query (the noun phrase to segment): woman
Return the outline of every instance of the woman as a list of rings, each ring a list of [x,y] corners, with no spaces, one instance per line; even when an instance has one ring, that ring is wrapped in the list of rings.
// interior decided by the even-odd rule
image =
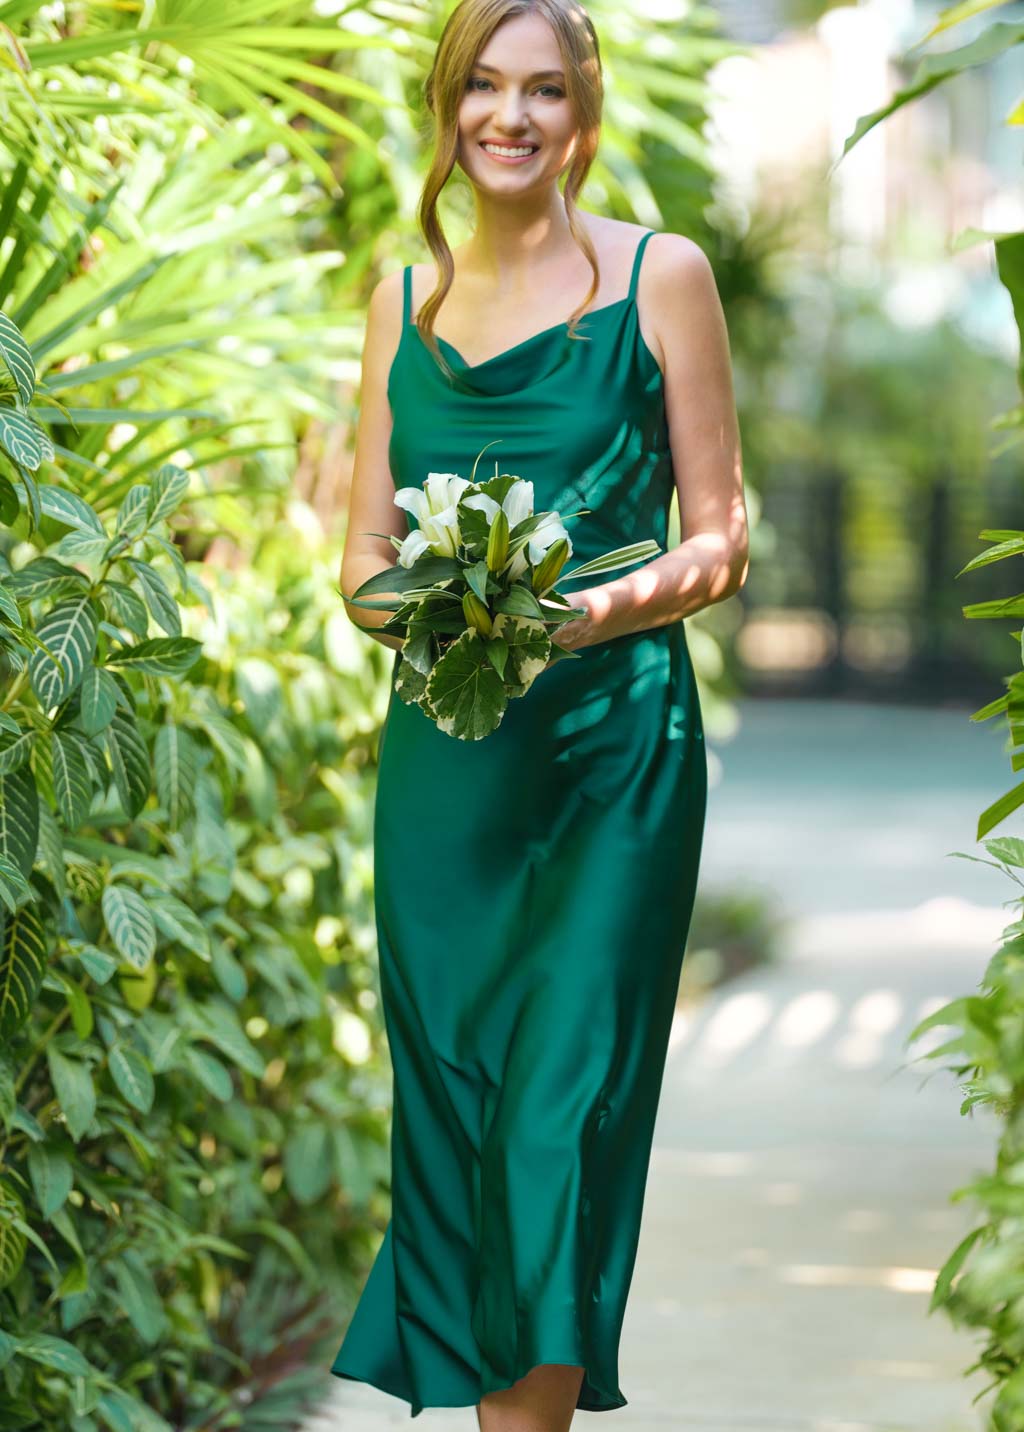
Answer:
[[[395,558],[385,533],[405,537],[408,521],[394,503],[395,486],[420,486],[430,471],[469,476],[481,448],[501,439],[483,458],[534,483],[535,508],[573,513],[573,562],[652,536],[664,549],[673,484],[682,512],[680,545],[586,590],[564,588],[587,614],[560,628],[557,641],[578,655],[549,665],[485,741],[457,741],[392,692],[381,742],[374,843],[381,991],[394,1073],[392,1219],[332,1370],[423,1406],[474,1406],[483,1432],[562,1432],[577,1407],[599,1411],[627,1404],[618,1382],[618,1340],[634,1262],[655,1117],[702,842],[707,783],[701,714],[682,618],[737,591],[746,576],[747,532],[727,336],[710,267],[689,239],[597,217],[575,207],[597,146],[602,96],[598,38],[575,0],[462,0],[445,26],[425,94],[438,126],[436,151],[421,201],[421,226],[437,265],[417,264],[378,283],[369,306],[350,518],[340,580],[346,597]],[[470,240],[451,253],[437,219],[436,199],[457,162],[473,187],[477,220]],[[370,630],[387,616],[350,605],[352,618]]]

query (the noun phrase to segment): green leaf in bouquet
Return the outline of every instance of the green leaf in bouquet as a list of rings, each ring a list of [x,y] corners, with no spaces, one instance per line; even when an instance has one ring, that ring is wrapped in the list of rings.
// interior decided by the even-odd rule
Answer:
[[[375,601],[363,600],[356,601],[354,597],[347,597],[345,601],[372,610],[390,610],[394,612],[407,604],[405,600],[399,597],[383,598]]]
[[[509,615],[541,619],[544,614],[539,601],[530,588],[520,581],[515,581],[506,596],[497,598],[493,604],[496,612]]]
[[[495,591],[495,584],[486,560],[481,560],[464,568],[462,575],[472,591],[480,601],[486,605],[488,597],[488,583],[491,583],[491,592]]]
[[[424,678],[424,683],[434,663],[433,635],[429,629],[411,630],[402,649],[403,658]]]
[[[462,575],[463,567],[456,559],[431,555],[422,556],[408,568],[396,564],[375,574],[357,588],[355,593],[346,600],[357,605],[366,605],[362,599],[378,593],[398,593],[406,595],[415,590],[421,590]]]
[[[540,605],[546,612],[545,621],[558,623],[569,620],[576,616],[587,615],[587,609],[583,607],[574,607],[566,596],[552,589],[540,599]],[[558,613],[553,608],[561,608]]]
[[[458,590],[432,590],[420,599],[410,620],[410,628],[423,627],[433,631],[459,634],[464,628],[465,624],[462,613],[461,594]]]
[[[504,680],[508,651],[508,641],[502,637],[492,637],[484,642],[487,657],[498,674]]]
[[[541,621],[501,614],[495,618],[493,637],[504,639],[508,645],[508,656],[503,680],[510,696],[523,696],[546,665],[552,649],[552,643]]]
[[[589,576],[617,569],[639,561],[644,561],[660,552],[662,548],[652,539],[647,539],[641,542],[618,548],[562,574],[561,581],[581,576]]]
[[[550,655],[547,664],[550,665],[558,661],[568,659],[580,659],[580,653],[560,646],[556,642],[552,642]]]
[[[409,705],[416,704],[423,705],[429,672],[423,673],[405,657],[405,652],[403,648],[403,658],[400,662],[396,674],[394,688],[396,693],[404,703]],[[432,714],[425,707],[426,714]]]
[[[475,630],[466,630],[437,661],[427,682],[425,697],[436,714],[437,728],[458,739],[475,740],[482,739],[498,727],[507,706],[505,684],[487,658],[484,642]]]
[[[481,449],[474,461],[473,468],[470,477],[471,482],[483,488],[485,484],[483,483],[477,484],[476,475],[477,467],[484,452],[491,446],[504,441],[501,438],[492,440],[486,444]],[[495,479],[487,481],[498,481],[497,466],[497,460],[495,466],[496,470]]]
[[[474,489],[466,489],[457,507],[460,537],[464,546],[477,551],[485,551],[490,537],[491,527],[487,514],[482,508],[469,507],[465,503],[465,498],[474,495]]]

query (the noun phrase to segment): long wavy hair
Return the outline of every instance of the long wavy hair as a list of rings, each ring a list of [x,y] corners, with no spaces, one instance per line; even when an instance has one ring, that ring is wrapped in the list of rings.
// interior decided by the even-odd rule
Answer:
[[[434,119],[435,139],[432,161],[420,196],[418,222],[442,277],[419,310],[416,320],[419,333],[446,375],[452,379],[453,371],[442,355],[433,330],[434,319],[454,279],[454,261],[437,212],[438,199],[458,159],[458,113],[476,58],[499,24],[521,14],[536,13],[547,19],[556,35],[566,79],[566,90],[577,122],[578,140],[570,166],[566,172],[563,195],[571,233],[592,267],[593,281],[585,300],[568,320],[568,337],[577,338],[576,324],[599,288],[599,268],[594,246],[577,213],[576,200],[583,187],[597,150],[603,105],[603,81],[599,41],[590,17],[576,0],[461,0],[449,17],[442,31],[431,70],[423,85],[424,100]]]

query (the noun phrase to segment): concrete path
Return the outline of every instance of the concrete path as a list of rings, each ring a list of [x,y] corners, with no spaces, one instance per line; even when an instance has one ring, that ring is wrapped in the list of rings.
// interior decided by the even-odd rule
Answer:
[[[940,1002],[974,990],[1008,917],[1011,883],[985,865],[943,858],[950,849],[985,854],[972,840],[978,811],[1011,782],[998,737],[956,711],[935,713],[817,703],[743,704],[740,740],[710,751],[723,768],[711,794],[701,882],[708,891],[751,882],[777,894],[792,920],[782,961],[732,981],[699,1004],[685,1003],[676,1021],[659,1114],[638,1257],[621,1345],[620,1380],[630,1406],[608,1414],[577,1413],[574,1427],[603,1416],[621,1432],[983,1432],[986,1418],[970,1403],[985,1383],[961,1377],[980,1343],[927,1308],[936,1270],[974,1220],[970,1206],[949,1204],[951,1192],[991,1166],[998,1129],[986,1116],[962,1118],[955,1081],[920,1057],[943,1033],[905,1048],[908,1029]],[[377,1432],[411,1423],[407,1405],[372,1388],[332,1381],[327,1404],[305,1432]],[[425,1410],[418,1425],[475,1429],[473,1410]]]

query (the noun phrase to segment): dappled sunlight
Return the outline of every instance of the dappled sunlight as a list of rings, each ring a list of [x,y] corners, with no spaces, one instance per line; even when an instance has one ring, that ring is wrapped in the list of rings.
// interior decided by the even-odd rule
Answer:
[[[780,1043],[792,1049],[805,1048],[823,1036],[839,1017],[841,1005],[833,991],[823,990],[806,991],[792,1000],[781,1011],[775,1024],[775,1034]]]
[[[903,1003],[893,991],[879,988],[859,998],[850,1009],[848,1030],[835,1046],[836,1061],[849,1067],[863,1067],[878,1062],[886,1052],[882,1037],[896,1029]]]
[[[890,987],[881,986],[859,994],[845,1006],[839,992],[825,988],[803,991],[787,1000],[777,1001],[758,989],[710,996],[704,1006],[675,1010],[669,1038],[669,1054],[678,1058],[684,1050],[687,1068],[697,1071],[720,1069],[757,1046],[759,1054],[774,1055],[791,1060],[805,1054],[810,1058],[825,1058],[846,1071],[862,1070],[885,1061],[896,1067],[916,1062],[950,1036],[948,1025],[937,1025],[907,1045],[910,1030],[953,997],[937,993],[911,1003]]]
[[[771,1019],[772,1003],[768,997],[756,992],[747,992],[725,997],[723,1001],[709,1016],[696,1048],[697,1057],[709,1064],[723,1062],[738,1051],[748,1046],[763,1030]]]
[[[777,1265],[775,1275],[779,1281],[802,1286],[825,1287],[874,1287],[896,1292],[918,1294],[931,1293],[938,1273],[938,1268],[920,1268],[884,1265],[870,1266],[843,1264],[814,1264],[793,1263]]]

